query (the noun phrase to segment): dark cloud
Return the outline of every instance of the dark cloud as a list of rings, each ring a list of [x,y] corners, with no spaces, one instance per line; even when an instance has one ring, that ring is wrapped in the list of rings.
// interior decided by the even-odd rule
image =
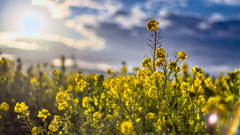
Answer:
[[[163,30],[163,37],[164,42],[167,46],[168,50],[175,50],[180,49],[187,52],[188,56],[188,60],[194,65],[200,65],[205,67],[212,66],[220,66],[224,65],[230,67],[230,70],[240,67],[240,52],[239,54],[240,48],[240,39],[238,38],[240,35],[240,20],[229,20],[221,21],[213,23],[209,23],[206,19],[202,18],[198,18],[193,16],[183,16],[171,14],[170,16],[166,17],[166,19],[170,20],[172,25]],[[200,28],[199,24],[203,22],[209,26],[205,29]],[[218,70],[216,68],[216,73]],[[204,70],[208,70],[207,68]]]
[[[130,14],[130,12],[129,11],[121,10],[119,11],[118,11],[113,15],[113,19],[114,18],[118,16],[129,16]]]
[[[217,75],[218,70],[222,70],[220,67],[224,66],[229,67],[229,71],[240,67],[240,48],[240,20],[225,20],[217,22],[211,23],[207,21],[209,19],[192,16],[187,16],[170,13],[163,19],[165,19],[171,22],[171,25],[166,28],[162,29],[163,45],[162,45],[167,51],[169,55],[169,58],[173,58],[176,52],[183,51],[187,52],[188,56],[186,62],[190,64],[190,66],[198,65],[208,72]],[[105,39],[111,51],[115,51],[115,55],[134,63],[141,64],[141,60],[143,59],[142,55],[150,52],[150,49],[147,45],[150,32],[145,29],[147,28],[139,27],[135,27],[131,30],[125,29],[121,29],[118,25],[114,24],[106,23],[101,23],[100,25],[101,27],[97,30],[97,34]],[[219,66],[219,68],[213,71],[208,68],[214,66]],[[199,24],[204,23],[208,26],[205,28],[201,28]],[[134,31],[137,33],[135,37],[130,34]]]
[[[67,19],[73,18],[79,15],[86,14],[97,14],[98,12],[98,10],[96,9],[91,8],[87,7],[80,7],[74,6],[70,6],[69,8],[71,12],[71,14],[68,18],[67,16]]]

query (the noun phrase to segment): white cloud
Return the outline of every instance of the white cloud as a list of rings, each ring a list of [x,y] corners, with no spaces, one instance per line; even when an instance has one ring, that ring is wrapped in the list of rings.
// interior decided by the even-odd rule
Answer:
[[[159,18],[157,21],[159,21],[159,27],[161,28],[165,28],[170,25],[171,25],[171,22],[168,20],[164,18],[169,14],[169,11],[165,8],[160,9],[158,12],[159,12],[158,16],[159,15],[158,19]]]
[[[131,29],[135,26],[142,26],[147,25],[143,23],[143,18],[144,20],[147,16],[148,15],[141,10],[141,5],[137,4],[139,5],[134,5],[132,9],[131,10],[131,11],[130,15],[126,16],[118,16],[115,18],[115,22],[121,26],[123,27],[121,28]]]
[[[204,30],[210,27],[209,26],[206,22],[202,22],[200,23],[199,24],[199,28],[203,29]]]
[[[224,20],[224,17],[219,13],[216,12],[212,14],[211,15],[208,19],[209,22],[211,23]]]
[[[71,6],[82,7],[86,7],[99,10],[102,11],[107,15],[114,14],[118,9],[122,7],[122,5],[120,2],[116,1],[106,1],[102,2],[87,0],[66,0],[62,2],[60,2],[56,0],[55,1],[49,0],[31,0],[31,2],[33,5],[45,7],[51,13],[51,17],[55,19],[62,19],[67,17],[72,14],[69,8]]]
[[[209,0],[209,2],[217,4],[222,4],[231,5],[235,6],[233,5],[240,5],[240,0]]]
[[[47,8],[47,10],[51,13],[51,17],[55,19],[62,19],[70,15],[71,13],[69,9],[69,6],[78,4],[80,3],[76,0],[68,0],[63,3],[58,3],[58,1],[44,0],[31,0],[31,3],[34,5],[41,6]]]
[[[77,63],[79,66],[80,67],[84,69],[86,68],[87,69],[93,70],[104,71],[108,71],[106,70],[110,68],[111,69],[116,69],[116,67],[108,64],[107,63],[99,62],[95,63],[83,61],[77,61]]]
[[[51,14],[52,18],[57,19],[63,19],[71,15],[71,12],[69,8],[71,6],[75,6],[80,8],[83,7],[87,7],[92,9],[96,9],[99,13],[94,15],[87,14],[83,14],[72,19],[66,20],[64,21],[64,25],[73,30],[76,31],[82,35],[85,38],[77,41],[71,41],[71,39],[65,39],[67,38],[60,39],[62,43],[68,40],[68,45],[71,46],[79,48],[91,48],[95,50],[100,50],[105,47],[105,41],[101,38],[96,35],[94,31],[92,31],[85,27],[86,25],[90,26],[97,27],[98,23],[101,22],[107,22],[109,21],[111,16],[115,14],[122,6],[121,2],[115,1],[103,1],[103,2],[88,0],[66,0],[62,2],[60,2],[57,0],[54,1],[50,0],[31,0],[31,1],[33,5],[42,6],[48,9],[48,10]]]
[[[44,34],[39,35],[34,37],[30,37],[33,39],[41,39],[47,41],[54,42],[58,42],[67,45],[67,46],[81,50],[89,49],[95,51],[101,50],[101,49],[105,48],[105,44],[104,40],[100,39],[93,35],[90,35],[89,38],[78,39],[78,40],[66,37],[64,37],[56,35]],[[21,39],[28,38],[29,38],[20,33],[16,32],[0,32],[0,46],[6,46],[6,47],[22,49],[27,50],[46,50],[46,48],[42,48],[43,46],[36,43],[30,43],[26,41],[22,40],[20,41],[16,39],[23,38]]]
[[[66,61],[65,62],[64,65],[68,67],[69,66],[74,66],[74,64],[75,64],[73,59],[68,58],[64,60]],[[56,66],[61,66],[62,64],[62,60],[60,59],[53,59],[52,62],[53,65]]]
[[[4,54],[0,54],[0,59],[5,58],[11,60],[15,60],[16,59],[14,55],[3,53]]]
[[[94,31],[92,31],[89,29],[85,28],[84,24],[90,24],[95,25],[96,20],[95,16],[91,15],[83,15],[78,17],[77,17],[71,20],[69,20],[65,21],[65,26],[74,30],[81,34],[84,38],[85,39],[79,40],[76,44],[75,42],[74,46],[84,46],[92,48],[95,48],[95,50],[100,50],[104,48],[105,47],[105,43],[104,39],[101,38],[96,35]]]

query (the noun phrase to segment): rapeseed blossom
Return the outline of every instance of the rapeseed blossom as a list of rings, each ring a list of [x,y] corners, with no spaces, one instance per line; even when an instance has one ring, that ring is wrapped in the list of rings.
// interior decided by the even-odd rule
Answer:
[[[63,110],[67,108],[69,103],[67,102],[70,100],[70,96],[69,93],[65,92],[63,92],[62,90],[58,92],[56,96],[56,100],[58,103],[58,108],[59,110]]]
[[[43,119],[42,120],[42,121],[46,121],[44,120],[48,117],[46,116],[50,116],[50,112],[49,114],[48,110],[44,109],[41,110],[43,111],[39,111],[38,117]]]
[[[155,99],[157,98],[158,94],[158,92],[156,86],[153,86],[149,89],[148,94],[149,96]]]
[[[25,102],[21,102],[21,103],[20,105],[17,101],[15,108],[14,106],[14,112],[19,113],[21,113],[26,116],[29,116],[29,114],[27,110],[28,108],[29,107],[25,105]]]
[[[110,70],[109,68],[106,72],[107,75],[110,75],[112,72],[111,68]]]
[[[143,60],[142,63],[142,67],[147,67],[151,65],[152,59],[151,58],[147,58]]]
[[[170,61],[167,66],[167,68],[171,69],[169,70],[174,70],[175,69],[176,71],[177,67],[177,61],[175,60],[172,62]]]
[[[94,76],[94,80],[97,81],[99,77],[99,74],[97,74]]]
[[[51,72],[55,75],[58,76],[59,74],[58,70],[55,69]]]
[[[132,127],[132,122],[130,121],[126,121],[122,123],[121,124],[121,133],[124,135],[130,135]]]
[[[188,70],[188,66],[185,62],[182,66],[182,72],[187,72]]]
[[[33,127],[31,131],[32,135],[37,135],[41,133],[41,127],[35,127],[37,126]]]
[[[191,73],[193,74],[197,74],[198,72],[202,73],[203,72],[201,68],[196,65],[195,66],[195,67],[191,69]]]
[[[75,78],[76,83],[77,82],[79,90],[82,91],[83,91],[86,86],[89,85],[83,78],[83,75],[79,73],[78,73]]]
[[[0,106],[0,110],[1,109],[5,111],[8,111],[9,110],[9,106],[6,102],[2,102]]]
[[[166,52],[163,48],[160,48],[156,49],[155,53],[155,57],[159,59],[163,58],[164,60],[166,57]]]
[[[153,18],[153,20],[149,20],[147,23],[147,30],[154,31],[152,30],[157,30],[158,29],[157,25],[159,25],[159,22],[154,20]]]
[[[59,127],[59,122],[60,116],[56,115],[55,114],[54,118],[49,125],[48,128],[50,131],[54,132],[58,131]]]
[[[183,51],[175,53],[177,54],[180,61],[184,62],[187,57],[187,54],[184,52]]]
[[[164,63],[168,62],[163,58],[159,58],[156,62],[156,66],[159,67],[164,65]]]

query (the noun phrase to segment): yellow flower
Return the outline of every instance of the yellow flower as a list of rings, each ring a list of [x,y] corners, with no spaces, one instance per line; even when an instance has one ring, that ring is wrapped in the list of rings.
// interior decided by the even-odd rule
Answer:
[[[78,82],[78,87],[81,92],[82,92],[87,85],[89,85],[89,83],[88,83],[82,79],[81,79],[79,83]]]
[[[166,52],[163,48],[159,48],[155,50],[155,57],[159,59],[163,58],[164,60],[166,56]]]
[[[50,131],[54,132],[58,131],[59,127],[59,118],[60,116],[55,115],[54,118],[49,125],[48,128]]]
[[[123,73],[126,73],[127,71],[127,69],[124,65],[121,69],[122,74]]]
[[[157,80],[159,79],[160,81],[162,78],[164,76],[157,71],[155,71],[151,76],[152,79]]]
[[[63,110],[67,108],[68,106],[68,100],[70,100],[70,97],[68,93],[66,92],[61,91],[57,93],[56,97],[56,101],[57,101],[59,105],[58,108],[59,110]]]
[[[142,67],[147,67],[151,65],[152,58],[151,60],[151,58],[147,58],[143,60],[142,63]]]
[[[196,132],[201,129],[201,127],[199,123],[197,123],[195,127],[195,130]]]
[[[82,106],[88,108],[89,102],[90,101],[91,101],[93,100],[89,97],[84,97],[82,100]]]
[[[55,69],[51,72],[55,75],[58,76],[59,74],[58,70]]]
[[[46,121],[44,120],[48,117],[46,116],[50,116],[50,112],[49,114],[48,110],[44,109],[41,110],[43,111],[39,111],[38,117],[43,119],[42,120],[42,121]]]
[[[213,87],[213,84],[210,77],[207,77],[204,81],[207,87]]]
[[[80,82],[82,79],[83,75],[79,73],[78,73],[75,78],[75,80],[77,83],[81,83]]]
[[[149,89],[148,94],[148,95],[154,99],[156,99],[158,96],[157,88],[154,86],[153,86]]]
[[[37,79],[36,78],[32,78],[30,81],[31,84],[33,84],[37,82]]]
[[[191,91],[191,88],[188,82],[183,82],[180,87],[181,90],[183,95],[186,96],[188,96],[185,94],[188,94],[186,93]]]
[[[113,80],[112,78],[110,84],[111,88],[114,88],[112,89],[116,88],[118,85],[119,87],[119,78],[115,79],[117,78],[113,78]]]
[[[28,106],[25,105],[25,102],[21,102],[21,104],[17,103],[16,102],[16,106],[14,108],[14,112],[21,113],[27,116],[30,114],[27,112]]]
[[[177,61],[173,61],[172,63],[171,60],[167,66],[167,68],[172,69],[170,70],[177,69]]]
[[[121,126],[121,131],[123,135],[129,135],[131,131],[132,127],[132,122],[130,121],[126,121],[122,123]]]
[[[41,133],[41,128],[39,127],[35,127],[37,126],[33,127],[31,132],[32,134],[33,135],[37,135]]]
[[[65,92],[61,91],[57,93],[56,97],[56,101],[59,103],[61,103],[65,101],[67,97],[68,98],[69,98],[69,94]]]
[[[158,29],[157,24],[158,26],[159,22],[154,20],[149,20],[147,23],[147,30],[154,31],[152,30],[157,30]]]
[[[216,130],[219,134],[219,125],[217,125]]]
[[[183,51],[175,53],[177,54],[180,61],[184,62],[187,57],[187,54],[184,52]]]
[[[77,106],[79,102],[79,100],[77,98],[73,100],[74,107],[75,106]]]
[[[97,74],[94,76],[94,80],[97,81],[99,77],[99,74]]]
[[[158,67],[163,66],[163,64],[167,62],[164,58],[159,58],[156,62],[156,66]]]
[[[6,102],[2,102],[0,106],[0,110],[1,109],[5,111],[8,111],[9,110],[9,106]]]
[[[191,69],[191,73],[194,74],[198,73],[198,72],[202,73],[203,72],[201,68],[196,65],[195,66],[195,67]]]
[[[156,117],[155,114],[150,112],[151,113],[149,113],[144,117],[147,119],[154,119]]]
[[[106,72],[107,75],[110,75],[112,73],[111,69],[108,69]]]
[[[0,114],[0,119],[2,119],[2,116]]]
[[[157,131],[161,130],[161,119],[159,118],[156,124],[155,122],[154,125],[157,129]]]
[[[182,66],[182,70],[183,72],[187,72],[188,70],[188,65],[184,63]]]

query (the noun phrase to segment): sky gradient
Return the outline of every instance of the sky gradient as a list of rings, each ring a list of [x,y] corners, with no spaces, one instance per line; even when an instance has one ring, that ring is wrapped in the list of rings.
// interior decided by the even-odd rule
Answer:
[[[173,59],[176,53],[182,51],[187,52],[187,58],[185,62],[192,68],[196,65],[200,67],[206,72],[212,75],[217,75],[219,71],[227,72],[240,68],[240,0],[121,0],[23,0],[0,0],[0,50],[4,55],[9,57],[14,60],[19,57],[23,59],[23,64],[48,62],[49,63],[57,63],[57,58],[64,54],[66,58],[75,57],[78,65],[82,68],[87,68],[104,71],[108,68],[114,68],[119,71],[121,62],[125,60],[130,72],[134,66],[140,66],[145,54],[149,56],[150,48],[147,44],[150,33],[146,27],[146,23],[151,19],[157,20],[161,29],[162,41],[162,46],[168,53],[168,59]]]

